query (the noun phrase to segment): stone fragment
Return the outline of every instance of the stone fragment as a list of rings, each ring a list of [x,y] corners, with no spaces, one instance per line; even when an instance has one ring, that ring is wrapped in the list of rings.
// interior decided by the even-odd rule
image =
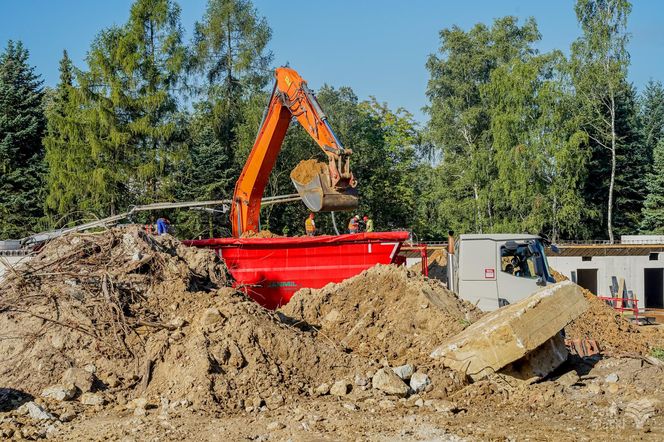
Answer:
[[[323,383],[316,388],[315,391],[316,394],[321,396],[326,395],[330,392],[330,385],[327,383]]]
[[[356,404],[352,403],[344,403],[343,406],[346,409],[350,411],[358,411],[359,409],[359,408]]]
[[[586,389],[589,393],[594,394],[601,394],[602,392],[600,385],[593,383],[588,385],[587,385]]]
[[[77,389],[72,383],[67,385],[55,385],[48,387],[44,389],[41,395],[42,397],[52,399],[59,401],[64,401],[72,399],[76,395]]]
[[[390,368],[380,368],[372,378],[372,385],[374,389],[380,390],[388,394],[403,397],[407,396],[409,388],[397,374]]]
[[[335,382],[330,389],[330,394],[336,396],[344,396],[348,394],[353,386],[346,380],[340,380]]]
[[[578,382],[580,378],[576,372],[576,371],[572,370],[564,374],[557,379],[556,382],[566,388],[570,387]]]
[[[286,428],[286,426],[284,423],[277,421],[275,421],[268,424],[267,429],[269,431],[274,431]]]
[[[85,370],[80,368],[73,367],[66,370],[63,373],[60,384],[65,385],[73,384],[83,393],[90,392],[92,388],[95,378],[93,374]]]
[[[48,412],[48,410],[34,402],[30,401],[20,406],[17,410],[18,414],[28,415],[30,418],[38,420],[54,420],[55,416]]]
[[[221,312],[216,308],[212,307],[207,309],[203,313],[201,320],[202,324],[207,325],[212,325],[222,320]]]
[[[368,378],[363,375],[359,374],[356,374],[354,378],[354,381],[357,386],[365,386],[367,385],[369,381]]]
[[[81,404],[93,406],[98,405],[104,405],[105,401],[104,397],[100,394],[96,393],[88,393],[90,392],[82,394],[79,400]]]
[[[523,300],[499,309],[484,316],[461,332],[445,342],[431,353],[432,358],[441,359],[446,366],[465,373],[474,380],[479,380],[522,358],[554,337],[568,324],[582,314],[588,306],[579,286],[569,281],[563,281],[543,288]],[[538,367],[537,359],[530,359],[531,371],[538,372],[543,376],[545,370],[551,370],[552,363],[561,358],[551,358],[546,360],[542,367]],[[555,356],[556,345],[551,345],[546,356]]]
[[[417,393],[421,392],[425,390],[427,386],[431,384],[431,381],[427,374],[420,372],[415,372],[410,379],[410,387],[413,392]]]
[[[269,410],[274,410],[282,406],[285,402],[285,401],[284,397],[280,394],[275,392],[276,393],[272,393],[269,397],[265,399],[265,404]]]
[[[67,408],[69,409],[65,409],[61,414],[60,412],[59,420],[62,422],[69,422],[73,420],[76,416],[77,415],[73,408]]]
[[[619,378],[619,376],[615,373],[611,373],[605,377],[605,382],[608,383],[614,383],[618,382]]]
[[[616,394],[620,389],[619,385],[616,383],[609,383],[604,390],[607,393],[612,394]]]
[[[409,364],[405,364],[397,367],[393,367],[392,370],[403,380],[409,380],[414,372],[414,368],[413,365]]]

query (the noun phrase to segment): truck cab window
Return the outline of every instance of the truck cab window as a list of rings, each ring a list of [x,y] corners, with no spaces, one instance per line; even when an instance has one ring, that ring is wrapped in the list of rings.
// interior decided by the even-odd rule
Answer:
[[[501,270],[506,273],[510,274],[517,277],[532,278],[536,278],[544,275],[541,275],[540,267],[537,261],[538,257],[536,252],[533,252],[532,247],[527,244],[508,243],[501,248]]]

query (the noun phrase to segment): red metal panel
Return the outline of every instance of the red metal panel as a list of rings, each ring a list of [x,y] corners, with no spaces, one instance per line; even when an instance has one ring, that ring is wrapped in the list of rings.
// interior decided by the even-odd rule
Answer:
[[[408,236],[408,232],[374,232],[370,233],[330,236],[287,238],[218,238],[206,240],[185,241],[185,244],[200,247],[213,248],[224,260],[237,286],[242,288],[255,300],[265,307],[273,309],[288,302],[293,294],[301,288],[320,288],[331,282],[340,282],[361,272],[377,264],[388,264],[393,262],[401,244]]]

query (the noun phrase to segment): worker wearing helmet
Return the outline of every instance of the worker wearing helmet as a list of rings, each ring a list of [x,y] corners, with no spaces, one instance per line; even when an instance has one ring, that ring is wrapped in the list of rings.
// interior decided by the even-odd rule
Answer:
[[[373,232],[374,230],[373,220],[369,218],[369,217],[365,215],[363,218],[363,219],[365,226],[365,231],[368,232]]]
[[[356,215],[350,219],[348,226],[349,233],[353,234],[359,232],[359,215]]]
[[[305,227],[306,235],[309,236],[315,236],[316,230],[316,228],[314,220],[314,213],[310,213],[308,218],[306,219],[305,223]]]

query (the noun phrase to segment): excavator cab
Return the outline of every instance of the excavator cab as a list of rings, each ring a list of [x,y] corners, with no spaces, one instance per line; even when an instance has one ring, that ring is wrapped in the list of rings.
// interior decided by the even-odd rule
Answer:
[[[339,173],[337,168],[315,160],[306,160],[299,163],[290,175],[293,183],[304,204],[313,212],[348,211],[358,207],[358,194],[356,188],[356,182],[350,173]]]

